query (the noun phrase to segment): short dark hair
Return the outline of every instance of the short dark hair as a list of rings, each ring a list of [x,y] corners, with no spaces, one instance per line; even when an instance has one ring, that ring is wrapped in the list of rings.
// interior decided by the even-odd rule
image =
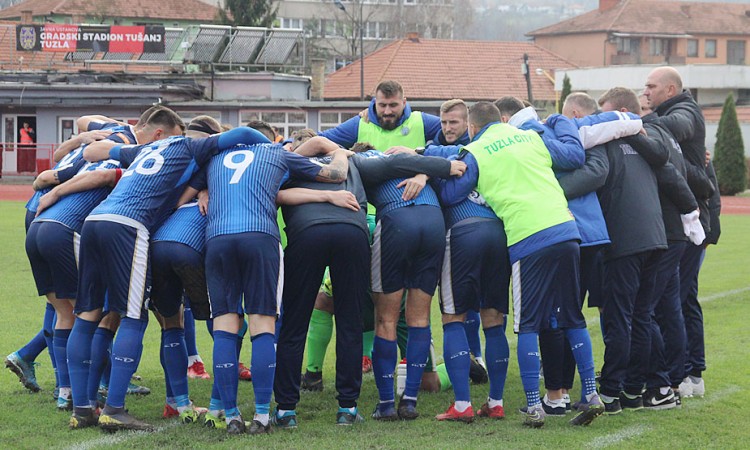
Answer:
[[[371,150],[375,150],[375,147],[368,142],[357,142],[352,146],[350,150],[355,153],[359,153],[364,152]]]
[[[469,122],[481,129],[488,124],[494,122],[500,122],[500,112],[494,104],[486,101],[476,103],[469,108]]]
[[[637,94],[631,89],[623,87],[614,87],[605,92],[598,100],[600,108],[605,103],[609,102],[617,110],[624,108],[635,114],[641,114],[641,109]]]
[[[276,134],[271,125],[265,121],[259,120],[252,120],[247,123],[246,127],[252,128],[260,132],[266,136],[269,140],[273,142],[276,138]]]
[[[188,126],[188,130],[198,131],[211,135],[220,133],[223,131],[222,126],[219,121],[212,117],[207,115],[199,115],[192,119]]]
[[[377,87],[375,92],[381,92],[387,97],[391,97],[398,96],[403,97],[403,89],[401,85],[397,82],[392,80],[386,80],[379,83]]]
[[[494,104],[499,111],[501,116],[506,116],[510,117],[520,111],[525,107],[523,102],[519,99],[515,97],[511,96],[504,96],[495,101]]]
[[[146,110],[140,115],[139,119],[135,125],[135,127],[141,127],[147,123],[151,115],[156,111],[165,108],[161,105],[155,105],[150,107]]]
[[[181,129],[182,133],[184,133],[186,128],[184,122],[179,115],[170,109],[165,107],[160,107],[153,112],[147,119],[146,125],[161,127],[171,129],[178,127]]]

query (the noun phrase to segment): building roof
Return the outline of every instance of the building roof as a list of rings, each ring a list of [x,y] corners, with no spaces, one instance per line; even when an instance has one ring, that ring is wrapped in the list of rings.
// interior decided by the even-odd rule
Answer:
[[[651,0],[621,0],[616,5],[604,11],[600,8],[558,23],[526,33],[532,37],[599,32],[615,32],[639,34],[682,35],[691,34],[746,35],[750,34],[750,8],[749,4],[731,3],[709,3]]]
[[[10,7],[0,10],[0,18],[11,19],[20,19],[22,11],[31,10],[34,17],[58,15],[67,16],[94,16],[135,18],[191,21],[211,23],[215,20],[218,11],[216,7],[197,0],[161,0],[157,1],[149,0],[27,0]]]
[[[531,75],[532,93],[535,100],[555,100],[554,83],[542,72],[538,75],[535,69],[544,69],[554,80],[554,69],[573,68],[578,66],[532,43],[518,42],[467,41],[420,39],[402,39],[394,42],[366,56],[364,63],[364,78],[365,96],[372,96],[377,85],[384,80],[396,80],[403,86],[406,98],[416,100],[443,100],[460,97],[465,100],[493,100],[506,95],[527,99],[526,81],[521,71],[524,53],[528,54]],[[327,76],[323,96],[325,100],[360,99],[360,60],[357,61]]]

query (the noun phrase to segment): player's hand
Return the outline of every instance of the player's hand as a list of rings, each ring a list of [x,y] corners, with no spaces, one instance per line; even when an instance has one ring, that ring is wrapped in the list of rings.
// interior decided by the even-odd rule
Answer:
[[[292,146],[292,143],[287,143],[282,146],[285,151],[293,152],[294,150]]]
[[[209,197],[207,189],[204,189],[199,192],[197,196],[198,201],[198,205],[199,211],[201,215],[206,216],[209,201]]]
[[[647,133],[646,129],[642,127],[639,131],[639,133],[645,136],[648,136]]]
[[[453,160],[451,162],[450,160],[451,166],[450,171],[450,175],[453,176],[461,177],[465,172],[467,168],[467,165],[463,161]]]
[[[411,178],[404,180],[396,186],[399,188],[403,187],[404,191],[402,195],[402,200],[407,201],[412,200],[418,196],[424,188],[426,184],[428,179],[427,175],[419,174]]]
[[[57,193],[54,189],[41,197],[38,204],[37,211],[35,216],[38,216],[45,210],[56,203],[59,199]]]
[[[384,153],[390,155],[403,153],[413,155],[417,155],[416,151],[413,149],[403,146],[395,146],[390,148]]]
[[[358,113],[358,114],[360,118],[361,122],[365,123],[369,123],[369,114],[368,116],[369,109],[367,108]]]
[[[108,138],[111,134],[111,132],[104,130],[95,130],[91,131],[83,132],[78,135],[78,138],[81,144],[89,144],[92,142]]]
[[[360,211],[360,206],[354,194],[348,191],[344,190],[339,190],[337,191],[329,191],[329,197],[328,202],[336,206],[354,211]]]

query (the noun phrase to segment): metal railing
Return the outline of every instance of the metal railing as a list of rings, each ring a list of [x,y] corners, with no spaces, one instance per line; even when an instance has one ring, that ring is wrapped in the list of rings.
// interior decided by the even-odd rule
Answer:
[[[0,159],[0,172],[3,175],[37,175],[43,171],[49,169],[54,166],[53,155],[58,144],[22,144],[11,142],[2,142],[0,145],[0,152],[2,156]]]

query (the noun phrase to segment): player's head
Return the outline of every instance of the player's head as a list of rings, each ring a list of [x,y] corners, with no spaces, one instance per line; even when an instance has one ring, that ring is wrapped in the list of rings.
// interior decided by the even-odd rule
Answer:
[[[597,109],[596,101],[589,94],[582,92],[575,92],[568,95],[565,100],[563,105],[562,112],[563,115],[569,118],[581,118],[593,114]]]
[[[180,116],[170,109],[165,107],[161,107],[153,112],[148,118],[143,126],[135,131],[138,143],[142,144],[157,141],[172,136],[183,135],[185,131],[185,126]]]
[[[207,115],[200,115],[192,119],[187,128],[186,135],[191,138],[202,138],[219,133],[223,131],[222,126],[215,118]]]
[[[496,106],[493,103],[484,101],[485,102],[479,102],[473,105],[469,109],[469,122],[468,131],[471,138],[472,138],[488,124],[495,122],[500,122],[500,112]]]
[[[371,150],[375,150],[375,147],[368,142],[357,142],[352,146],[350,150],[355,153],[360,153],[365,152]]]
[[[222,123],[221,126],[221,131],[223,132],[228,131],[234,128],[233,125],[226,123]]]
[[[445,102],[441,105],[440,112],[441,128],[447,144],[453,144],[461,138],[466,133],[468,126],[468,108],[464,101],[460,99],[452,99]]]
[[[156,111],[165,108],[164,106],[160,105],[155,105],[150,107],[141,114],[137,122],[133,127],[137,130],[141,128],[145,125],[152,114]]]
[[[647,115],[653,112],[647,97],[643,94],[639,94],[638,98],[641,109],[641,115],[642,117]]]
[[[633,90],[623,87],[615,87],[610,89],[601,96],[598,101],[602,111],[611,111],[630,112],[640,115],[641,110],[637,95]]]
[[[317,136],[317,133],[313,130],[309,128],[303,128],[305,129],[298,130],[292,133],[291,138],[292,139],[291,146],[291,151],[296,150],[299,146],[313,137]]]
[[[265,136],[272,142],[275,142],[276,134],[271,125],[264,121],[260,120],[250,120],[246,125],[247,127],[252,128],[260,132]]]
[[[515,97],[511,96],[504,96],[494,102],[494,105],[499,109],[501,121],[505,123],[509,122],[510,118],[518,112],[525,108],[524,103],[519,99]]]
[[[645,85],[644,94],[649,100],[651,108],[654,109],[664,102],[682,92],[683,86],[680,74],[676,69],[668,66],[659,67],[651,71],[647,78]]]
[[[381,82],[377,87],[375,95],[375,109],[378,121],[381,127],[386,130],[392,130],[396,128],[406,106],[406,100],[403,94],[403,89],[399,83],[391,80]]]

